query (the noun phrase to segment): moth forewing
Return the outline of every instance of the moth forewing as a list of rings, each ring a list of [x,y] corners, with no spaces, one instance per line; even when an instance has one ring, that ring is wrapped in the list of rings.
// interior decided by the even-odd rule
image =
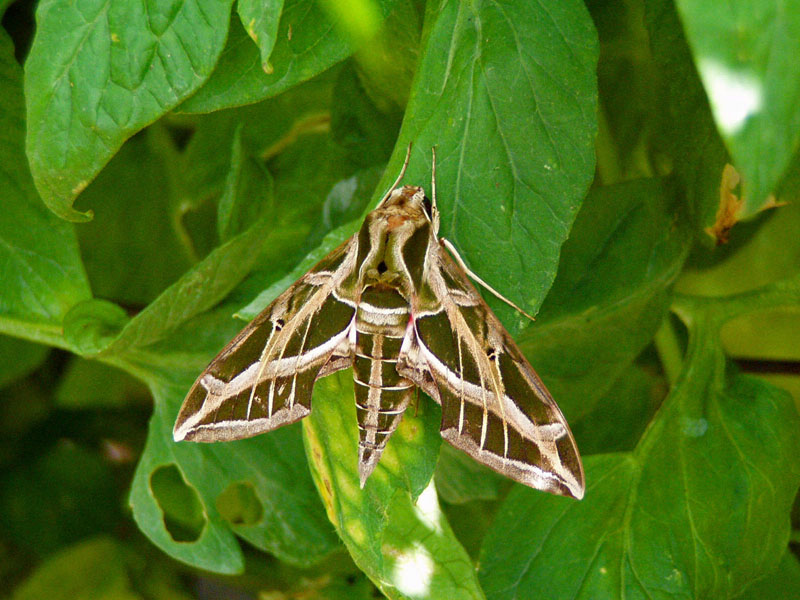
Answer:
[[[462,267],[449,256],[438,239],[438,211],[419,187],[407,186],[395,189],[400,179],[366,219],[359,232],[324,259],[272,303],[216,357],[193,385],[178,415],[174,431],[175,440],[220,441],[249,437],[303,418],[311,409],[311,395],[315,379],[353,365],[359,436],[359,472],[362,486],[377,464],[386,443],[399,424],[415,387],[420,387],[442,406],[442,437],[482,463],[530,487],[578,498],[583,496],[584,478],[578,452],[566,421],[542,383],[501,324],[472,285]]]
[[[584,477],[576,445],[564,417],[540,380],[509,335],[458,266],[439,244],[431,243],[436,258],[430,258],[428,283],[435,298],[414,320],[416,340],[409,340],[400,358],[399,370],[427,392],[442,406],[442,435],[447,441],[487,466],[528,486],[559,494],[582,498],[584,490]]]
[[[192,386],[177,417],[173,434],[176,441],[186,440],[207,442],[226,441],[250,437],[298,420],[310,412],[312,385],[320,373],[328,374],[352,365],[352,355],[348,339],[355,312],[355,301],[332,293],[344,270],[354,265],[354,244],[351,239],[331,253],[275,300],[233,339],[209,365]]]

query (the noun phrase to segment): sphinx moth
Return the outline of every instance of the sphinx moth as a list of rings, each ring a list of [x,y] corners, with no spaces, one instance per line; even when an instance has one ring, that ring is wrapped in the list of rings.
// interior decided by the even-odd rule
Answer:
[[[388,440],[400,422],[416,388],[421,388],[442,407],[441,435],[451,444],[489,467],[529,487],[580,499],[584,492],[584,475],[576,444],[561,411],[512,339],[471,283],[465,265],[447,242],[438,238],[439,216],[436,204],[434,163],[431,201],[420,186],[399,186],[409,160],[408,155],[400,175],[375,209],[368,214],[358,233],[340,245],[270,304],[225,347],[193,384],[181,408],[174,427],[174,439],[209,442],[248,438],[300,419],[310,413],[314,381],[348,366],[353,368],[359,439],[359,473],[362,487],[375,467]]]

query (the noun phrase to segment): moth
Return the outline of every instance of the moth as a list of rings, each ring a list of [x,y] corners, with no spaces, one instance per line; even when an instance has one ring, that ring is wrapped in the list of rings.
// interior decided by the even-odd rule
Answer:
[[[272,302],[221,351],[192,386],[177,416],[173,439],[212,442],[244,439],[299,420],[310,413],[313,385],[318,378],[352,366],[359,433],[358,466],[362,488],[411,401],[415,388],[420,388],[442,406],[441,434],[448,442],[485,465],[529,487],[580,499],[584,493],[584,474],[575,441],[558,406],[510,336],[471,283],[467,274],[502,298],[469,270],[450,243],[438,237],[439,221],[435,189],[435,151],[432,172],[432,201],[420,186],[400,185],[409,161],[410,148],[399,176],[376,208],[368,214],[358,233],[338,247]]]

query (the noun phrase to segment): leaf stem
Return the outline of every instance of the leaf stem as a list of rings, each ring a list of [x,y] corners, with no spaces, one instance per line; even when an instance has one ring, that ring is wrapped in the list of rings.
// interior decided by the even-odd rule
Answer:
[[[54,325],[35,324],[22,321],[7,317],[0,317],[0,334],[12,336],[32,342],[60,348],[66,350],[75,351],[66,341],[63,337],[63,332],[61,327]]]
[[[610,127],[604,110],[602,104],[598,109],[598,133],[595,146],[596,150],[597,178],[602,185],[608,185],[621,181],[621,168],[617,151],[612,139]]]
[[[654,343],[663,368],[671,388],[675,384],[680,374],[683,361],[683,354],[681,350],[681,346],[675,326],[669,314],[663,320],[654,338]]]
[[[700,312],[705,312],[718,329],[726,322],[745,314],[778,307],[789,306],[796,306],[800,298],[800,274],[774,282],[757,289],[734,295],[721,297],[708,297],[676,295],[673,300],[672,310],[681,316],[684,320]]]
[[[260,160],[264,162],[268,161],[296,142],[299,136],[316,133],[327,133],[330,129],[330,125],[331,117],[329,112],[321,112],[321,113],[309,115],[295,122],[292,127],[285,135],[270,146],[262,150],[259,154]]]

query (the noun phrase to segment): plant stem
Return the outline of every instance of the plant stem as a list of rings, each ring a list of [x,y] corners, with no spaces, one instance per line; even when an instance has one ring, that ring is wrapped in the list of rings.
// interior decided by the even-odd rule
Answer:
[[[675,326],[668,313],[662,322],[660,327],[655,336],[654,343],[668,381],[671,388],[677,380],[681,370],[683,361],[683,355]]]

